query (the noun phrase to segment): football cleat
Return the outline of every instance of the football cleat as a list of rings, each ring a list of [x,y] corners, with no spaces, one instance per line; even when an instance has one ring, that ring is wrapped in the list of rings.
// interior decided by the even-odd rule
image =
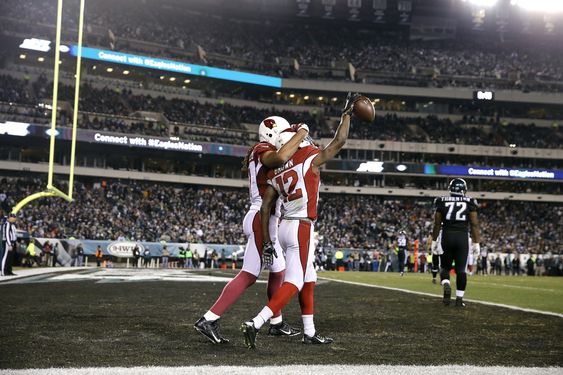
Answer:
[[[432,281],[433,284],[436,284],[437,282],[435,278],[433,278]]]
[[[255,349],[256,347],[256,340],[257,334],[259,330],[255,328],[254,323],[255,322],[249,321],[245,322],[241,325],[241,330],[243,333],[245,341],[246,346],[250,349]]]
[[[303,336],[302,342],[303,344],[322,345],[330,344],[334,341],[333,338],[327,337],[322,336],[316,333],[314,336],[309,336],[305,334]]]
[[[287,322],[283,321],[278,324],[274,325],[270,325],[269,329],[268,334],[272,336],[288,336],[290,337],[295,336],[300,334],[302,332],[298,329],[293,327],[291,327]]]
[[[457,297],[455,303],[455,307],[463,308],[466,307],[465,303],[463,302],[463,298],[461,297]]]
[[[443,296],[443,302],[445,306],[449,306],[450,305],[451,295],[451,288],[450,283],[444,283],[443,287],[444,291]]]
[[[194,324],[194,328],[214,344],[225,343],[229,343],[229,340],[221,335],[220,330],[219,322],[220,318],[214,321],[209,321],[202,317]]]

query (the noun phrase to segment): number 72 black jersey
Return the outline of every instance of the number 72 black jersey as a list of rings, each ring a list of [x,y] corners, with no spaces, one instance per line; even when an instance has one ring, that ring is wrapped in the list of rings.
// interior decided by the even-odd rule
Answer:
[[[443,196],[435,199],[434,203],[436,211],[440,212],[442,216],[442,229],[445,231],[458,231],[467,232],[469,225],[469,213],[477,210],[478,204],[476,199],[464,196]]]

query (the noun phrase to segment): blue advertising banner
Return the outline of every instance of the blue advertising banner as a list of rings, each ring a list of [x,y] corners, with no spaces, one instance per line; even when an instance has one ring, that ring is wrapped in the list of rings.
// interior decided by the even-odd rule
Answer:
[[[263,75],[218,68],[192,64],[175,61],[130,54],[87,47],[82,47],[82,57],[88,59],[139,67],[177,73],[202,76],[212,78],[272,87],[282,88],[282,79],[277,77]],[[78,49],[76,45],[72,45],[70,49],[70,54],[76,57]]]
[[[495,168],[491,167],[451,166],[437,165],[435,174],[444,175],[450,175],[463,176],[501,178],[527,179],[546,180],[563,180],[563,171],[559,170],[530,169],[518,168]]]

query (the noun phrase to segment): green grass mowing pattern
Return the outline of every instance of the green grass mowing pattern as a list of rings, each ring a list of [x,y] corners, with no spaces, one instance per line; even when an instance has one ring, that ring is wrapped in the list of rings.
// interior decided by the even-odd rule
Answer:
[[[232,341],[227,345],[212,345],[193,329],[192,325],[213,303],[226,284],[219,282],[95,282],[91,281],[51,282],[37,282],[0,285],[0,305],[7,319],[0,319],[0,368],[43,368],[56,367],[228,365],[263,366],[298,364],[362,364],[435,365],[456,364],[522,366],[563,366],[562,318],[469,303],[467,308],[444,307],[439,299],[389,290],[325,281],[319,282],[315,290],[315,324],[320,333],[334,337],[336,342],[328,346],[303,346],[298,338],[272,338],[261,332],[256,350],[248,350],[243,343],[239,324],[255,315],[266,302],[265,284],[255,284],[221,319],[222,332]],[[299,326],[301,319],[298,302],[296,298],[283,310],[286,321]]]
[[[563,313],[563,278],[559,277],[493,276],[475,276],[468,276],[468,284],[466,289],[465,298],[545,311]],[[413,291],[442,295],[442,287],[438,284],[431,284],[431,274],[409,273],[402,277],[396,272],[391,273],[373,272],[319,272],[319,276],[337,280],[350,281],[368,284],[405,289]],[[455,288],[455,275],[451,276],[452,284]]]

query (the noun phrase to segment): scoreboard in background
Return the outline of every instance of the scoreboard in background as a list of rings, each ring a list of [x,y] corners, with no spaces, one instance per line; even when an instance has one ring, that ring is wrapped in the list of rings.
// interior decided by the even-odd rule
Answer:
[[[301,18],[314,18],[330,20],[336,19],[357,22],[369,22],[377,24],[388,24],[409,25],[412,18],[413,0],[307,0],[295,0],[295,5],[294,14]]]
[[[477,101],[485,101],[490,102],[494,101],[495,96],[493,91],[483,91],[479,90],[473,92],[473,99]]]

